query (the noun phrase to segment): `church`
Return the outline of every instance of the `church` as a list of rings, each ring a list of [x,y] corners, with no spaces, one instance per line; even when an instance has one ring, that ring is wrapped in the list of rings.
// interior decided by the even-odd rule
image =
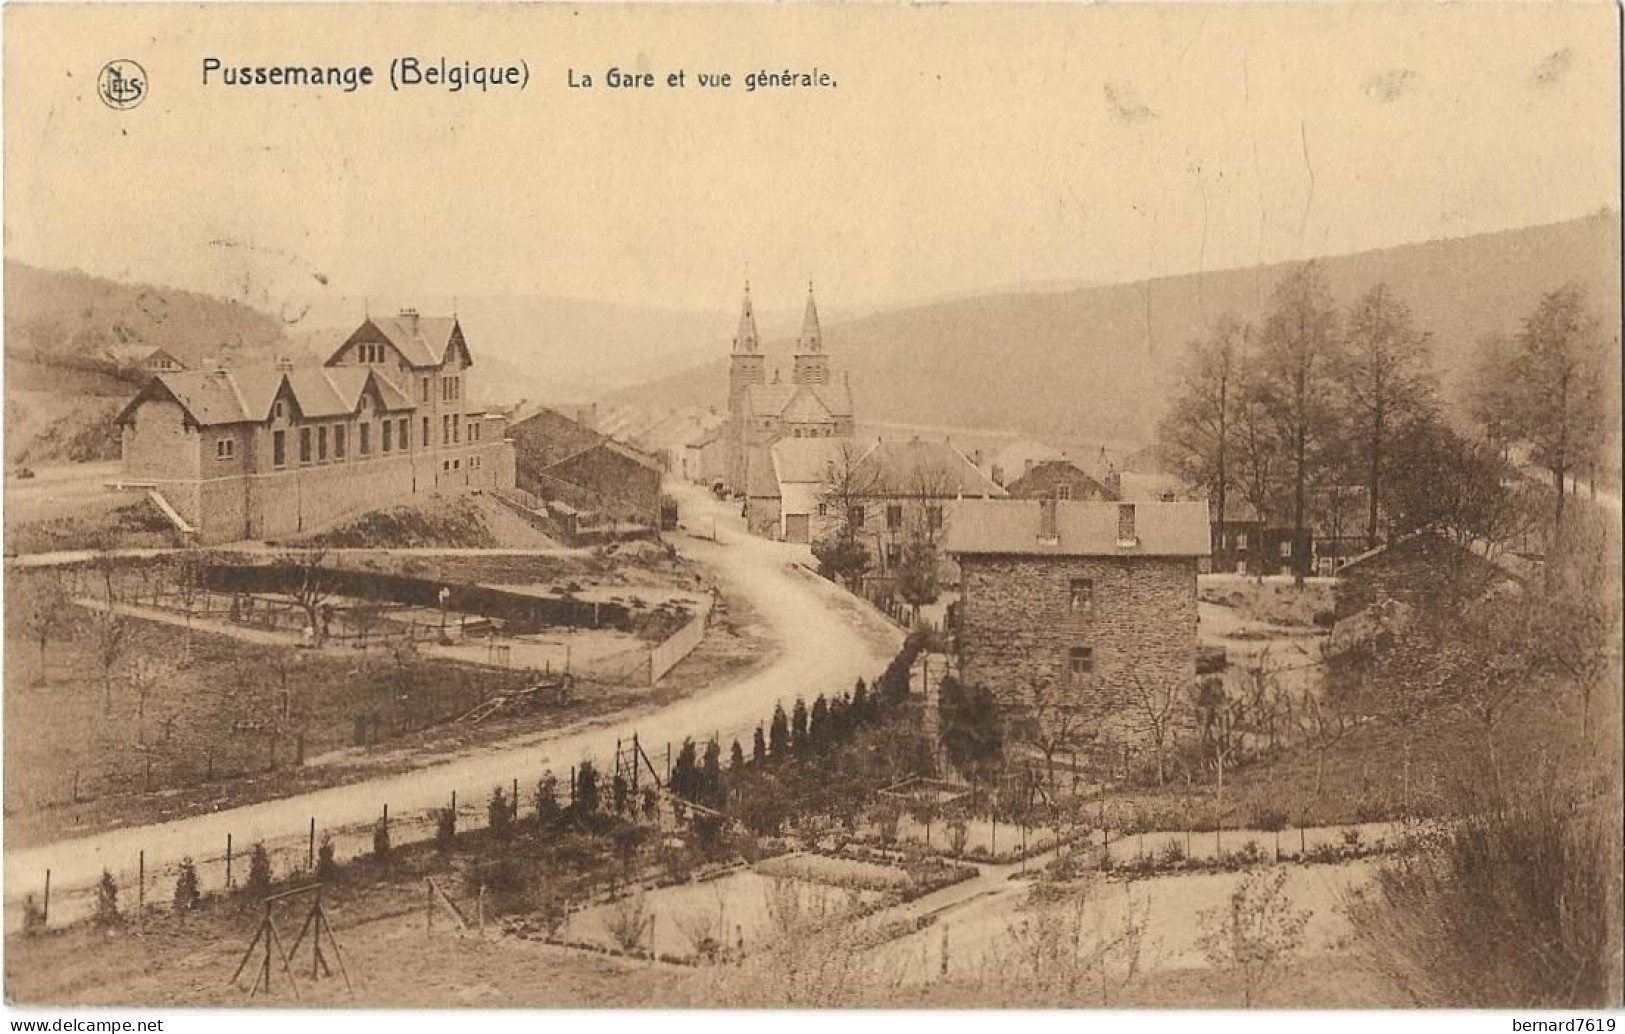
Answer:
[[[767,447],[785,438],[853,438],[854,416],[849,380],[845,375],[834,385],[810,281],[801,331],[796,340],[790,383],[783,383],[777,369],[769,380],[747,281],[738,329],[732,343],[727,424],[724,429],[726,487],[734,493],[744,494],[750,482],[752,462],[760,464]]]

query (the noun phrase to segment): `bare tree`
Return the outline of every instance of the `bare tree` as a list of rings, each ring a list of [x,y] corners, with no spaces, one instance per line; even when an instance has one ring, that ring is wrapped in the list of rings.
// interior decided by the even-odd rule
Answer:
[[[1188,693],[1188,686],[1177,680],[1149,677],[1144,677],[1137,671],[1130,671],[1130,678],[1140,726],[1148,735],[1152,743],[1155,760],[1158,787],[1166,784],[1166,755],[1173,721]]]
[[[1056,759],[1063,750],[1072,750],[1084,742],[1087,724],[1085,711],[1062,690],[1034,679],[1029,688],[1029,705],[1032,718],[1030,740],[1043,756],[1045,768],[1045,783],[1050,801],[1056,799]]]
[[[179,553],[172,565],[172,583],[185,620],[185,638],[180,667],[190,666],[193,643],[192,614],[207,591],[208,562],[203,555],[189,551]]]
[[[173,680],[177,673],[177,666],[162,658],[150,656],[141,656],[132,659],[126,670],[126,677],[137,691],[138,699],[138,742],[145,744],[145,720],[148,698],[152,691]]]
[[[21,622],[30,638],[37,642],[39,653],[39,668],[35,681],[35,685],[44,685],[47,680],[47,648],[50,638],[68,622],[70,599],[61,578],[54,571],[46,571],[25,581],[20,579],[24,595]]]
[[[824,517],[813,550],[826,576],[840,579],[853,589],[869,563],[869,556],[861,541],[867,503],[875,496],[878,485],[878,474],[875,466],[864,462],[866,453],[852,441],[843,439],[839,442],[823,473],[818,499]]]
[[[326,551],[321,549],[285,554],[278,562],[285,570],[285,593],[304,612],[311,635],[311,644],[318,648],[324,644],[327,631],[325,617],[326,604],[332,595],[332,574],[326,565]]]
[[[1280,966],[1291,960],[1301,945],[1311,911],[1294,908],[1284,889],[1289,872],[1283,867],[1270,872],[1256,871],[1241,876],[1225,908],[1203,910],[1199,919],[1200,936],[1198,943],[1211,964],[1217,969],[1233,974],[1241,986],[1243,1006],[1249,1008]]]

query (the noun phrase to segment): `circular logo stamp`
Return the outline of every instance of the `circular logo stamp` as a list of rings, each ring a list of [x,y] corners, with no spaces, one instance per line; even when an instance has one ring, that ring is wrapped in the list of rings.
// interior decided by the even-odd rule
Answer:
[[[98,95],[107,106],[116,110],[127,110],[138,106],[145,98],[147,91],[147,76],[142,66],[133,60],[119,59],[107,63],[101,70],[98,80]]]

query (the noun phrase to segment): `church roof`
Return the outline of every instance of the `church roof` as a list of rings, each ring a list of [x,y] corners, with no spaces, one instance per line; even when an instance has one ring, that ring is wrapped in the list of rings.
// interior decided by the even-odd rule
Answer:
[[[755,319],[748,281],[747,280],[738,328],[733,341],[733,352],[738,353],[755,353],[759,351],[760,342]]]
[[[771,455],[779,483],[816,483],[824,481],[831,465],[839,462],[842,450],[852,450],[855,456],[861,455],[865,447],[850,439],[840,438],[783,438],[771,445]]]

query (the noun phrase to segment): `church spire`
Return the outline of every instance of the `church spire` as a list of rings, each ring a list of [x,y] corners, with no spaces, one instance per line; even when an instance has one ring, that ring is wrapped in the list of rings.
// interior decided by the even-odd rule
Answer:
[[[808,280],[808,292],[803,323],[798,341],[798,353],[817,353],[823,351],[823,347],[820,324],[815,301],[812,280]]]
[[[744,296],[738,329],[733,342],[734,354],[749,353],[753,354],[759,352],[759,340],[750,293],[749,280],[745,281]]]

